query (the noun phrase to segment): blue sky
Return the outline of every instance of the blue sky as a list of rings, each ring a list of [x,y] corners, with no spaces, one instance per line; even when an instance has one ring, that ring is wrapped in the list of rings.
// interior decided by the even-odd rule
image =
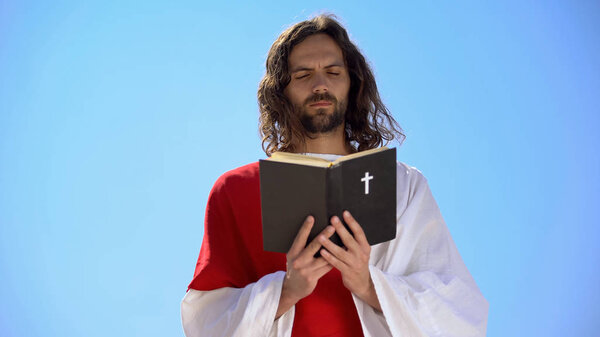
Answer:
[[[264,157],[257,129],[256,91],[270,44],[286,26],[320,12],[336,13],[373,66],[382,98],[408,136],[398,151],[398,159],[420,169],[427,177],[461,255],[490,304],[488,336],[591,336],[598,327],[600,292],[600,225],[597,215],[600,202],[600,137],[596,129],[600,124],[600,5],[594,1],[556,2],[511,1],[493,4],[477,2],[307,2],[295,4],[259,1],[250,4],[186,2],[74,2],[1,1],[0,6],[0,299],[0,336],[181,336],[179,303],[192,276],[202,236],[204,205],[213,182],[225,171]]]

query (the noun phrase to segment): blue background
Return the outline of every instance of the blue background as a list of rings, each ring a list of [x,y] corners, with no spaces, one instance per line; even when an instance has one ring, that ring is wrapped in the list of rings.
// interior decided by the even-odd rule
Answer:
[[[0,336],[181,336],[179,305],[192,276],[203,233],[203,214],[208,193],[216,178],[225,171],[264,157],[258,136],[256,92],[269,46],[286,26],[323,11],[336,13],[373,66],[382,98],[407,133],[407,141],[399,148],[398,159],[420,169],[427,177],[461,255],[490,304],[488,336],[592,336],[600,327],[600,235],[598,212],[600,201],[600,134],[600,4],[596,1],[433,2],[425,1],[418,4],[338,1],[285,3],[257,1],[252,4],[187,2],[171,3],[148,2],[0,1]]]

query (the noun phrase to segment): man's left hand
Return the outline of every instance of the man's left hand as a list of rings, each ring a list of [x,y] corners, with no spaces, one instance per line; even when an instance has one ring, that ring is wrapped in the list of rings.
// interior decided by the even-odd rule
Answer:
[[[331,217],[331,224],[341,239],[346,248],[340,247],[327,238],[320,238],[320,242],[325,249],[320,249],[321,256],[330,264],[341,272],[343,283],[345,287],[361,299],[366,302],[374,308],[381,311],[380,306],[369,271],[369,261],[371,248],[361,227],[348,211],[344,211],[343,216],[345,221],[354,235],[347,230],[337,216]]]

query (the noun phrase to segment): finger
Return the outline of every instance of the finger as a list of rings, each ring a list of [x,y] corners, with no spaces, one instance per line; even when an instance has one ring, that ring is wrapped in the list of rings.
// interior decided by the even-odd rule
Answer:
[[[333,267],[332,265],[328,263],[327,265],[320,268],[316,270],[315,271],[315,275],[319,278],[320,278],[329,272]]]
[[[329,238],[336,231],[332,226],[328,226],[318,235],[312,240],[300,254],[298,257],[299,260],[303,260],[305,262],[312,259],[318,250],[322,247],[320,241],[319,243],[320,238]]]
[[[308,272],[312,274],[316,273],[320,270],[325,267],[330,267],[331,269],[331,266],[326,260],[321,257],[315,259],[313,259],[312,263],[311,263],[307,266],[300,266],[299,263],[300,265],[299,259],[296,259],[292,264],[292,266],[296,268],[289,269],[289,267],[286,272],[286,278],[290,278],[292,273],[295,270],[303,269]]]
[[[359,223],[354,218],[349,211],[346,210],[343,212],[343,216],[345,221],[348,225],[352,232],[356,241],[362,246],[366,244],[368,247],[369,243],[363,230]]]
[[[359,245],[353,236],[345,227],[341,221],[336,215],[331,218],[331,223],[344,244],[349,250],[353,250],[360,249]]]
[[[332,266],[339,270],[343,274],[347,271],[348,267],[348,266],[332,254],[325,249],[321,249],[320,253],[323,258]]]
[[[343,248],[334,243],[331,240],[327,239],[321,239],[320,243],[327,251],[329,253],[333,255],[338,259],[347,264],[350,264],[351,260],[351,256],[350,253]]]
[[[310,266],[311,271],[312,270],[316,270],[325,266],[329,265],[329,264],[326,260],[321,257],[314,259]]]
[[[308,215],[297,234],[287,254],[291,256],[296,256],[303,250],[305,246],[311,230],[314,224],[314,216]]]

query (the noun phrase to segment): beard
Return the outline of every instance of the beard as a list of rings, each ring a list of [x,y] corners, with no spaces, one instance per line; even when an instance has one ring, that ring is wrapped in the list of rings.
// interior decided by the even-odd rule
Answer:
[[[339,102],[335,97],[327,93],[315,94],[306,99],[303,105],[295,105],[294,109],[299,116],[301,122],[306,131],[313,134],[330,132],[339,126],[343,124],[347,107],[347,101],[345,100]],[[329,108],[318,108],[315,113],[311,115],[308,110],[308,105],[319,101],[327,101],[332,103],[333,107],[333,112],[328,114],[327,109]]]

